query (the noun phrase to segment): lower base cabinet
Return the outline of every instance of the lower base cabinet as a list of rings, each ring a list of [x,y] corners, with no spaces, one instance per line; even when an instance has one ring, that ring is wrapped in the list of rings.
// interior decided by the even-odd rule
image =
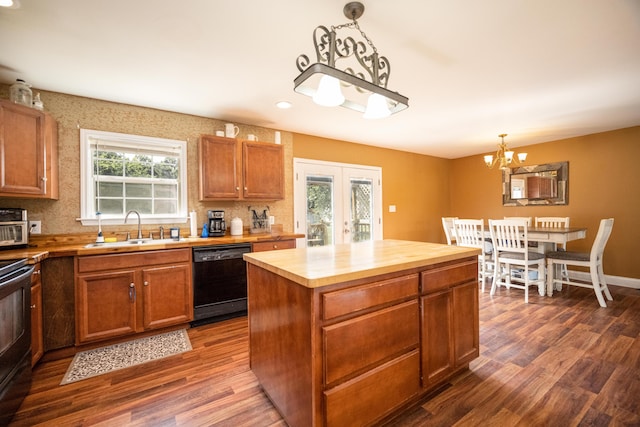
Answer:
[[[77,257],[75,261],[76,281],[75,291],[76,307],[76,344],[80,344],[114,338],[188,322],[193,319],[193,311],[191,253],[190,249],[174,249],[170,250],[141,252],[126,254],[101,255]]]

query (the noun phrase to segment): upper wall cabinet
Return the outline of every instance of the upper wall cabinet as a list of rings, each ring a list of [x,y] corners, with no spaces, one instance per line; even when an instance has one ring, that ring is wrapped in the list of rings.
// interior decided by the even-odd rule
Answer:
[[[279,200],[284,198],[284,154],[282,145],[253,141],[241,141],[233,139],[208,135],[203,135],[199,142],[199,188],[201,201],[216,200]]]
[[[57,123],[49,114],[5,100],[0,100],[0,151],[2,158],[0,165],[0,197],[40,198],[51,199],[58,199],[58,154]]]

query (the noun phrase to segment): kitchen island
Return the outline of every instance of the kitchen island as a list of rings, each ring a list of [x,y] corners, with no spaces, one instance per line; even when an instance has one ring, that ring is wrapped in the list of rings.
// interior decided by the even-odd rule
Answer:
[[[342,426],[371,425],[387,420],[468,367],[469,362],[479,355],[478,284],[478,250],[438,244],[393,240],[246,254],[251,367],[265,392],[290,426]]]

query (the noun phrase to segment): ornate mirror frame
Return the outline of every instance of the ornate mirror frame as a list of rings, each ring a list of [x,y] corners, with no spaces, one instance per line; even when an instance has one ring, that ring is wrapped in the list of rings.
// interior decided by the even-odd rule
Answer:
[[[502,190],[503,200],[503,206],[529,206],[552,205],[568,205],[569,173],[568,169],[569,163],[566,161],[554,163],[538,165],[524,166],[503,170],[503,186]]]

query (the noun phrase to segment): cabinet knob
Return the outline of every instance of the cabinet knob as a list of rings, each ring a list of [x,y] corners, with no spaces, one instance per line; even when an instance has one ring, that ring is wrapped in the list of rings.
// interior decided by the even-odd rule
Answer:
[[[46,176],[44,177],[42,177],[42,181],[44,182],[48,182],[46,181],[48,180]]]
[[[273,247],[273,249],[278,249],[278,248],[277,244],[274,244]]]
[[[35,271],[31,274],[37,275],[41,274],[41,270],[33,270]]]
[[[246,191],[249,189],[246,187],[244,187],[244,190]]]
[[[144,281],[144,286],[148,286],[149,284],[149,282],[148,281]]]
[[[236,191],[239,191],[240,189],[240,187],[236,187]]]
[[[32,309],[36,309],[36,304],[34,304],[29,307]]]

